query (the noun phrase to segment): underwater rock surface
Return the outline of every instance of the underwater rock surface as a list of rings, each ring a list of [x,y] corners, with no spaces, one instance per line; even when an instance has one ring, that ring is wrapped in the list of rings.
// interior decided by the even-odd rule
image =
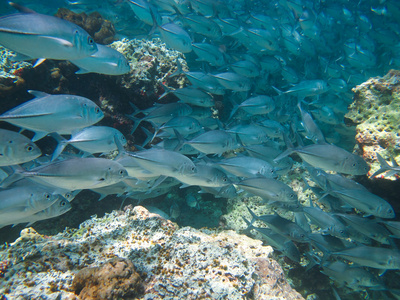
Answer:
[[[262,246],[262,242],[231,231],[220,232],[209,229],[198,230],[188,227],[178,228],[176,224],[164,219],[158,215],[150,213],[143,207],[137,206],[132,209],[128,206],[124,212],[115,211],[102,218],[95,217],[81,224],[80,229],[68,229],[54,236],[43,236],[30,229],[24,231],[21,238],[7,247],[3,246],[0,250],[0,257],[3,267],[0,291],[7,299],[83,299],[135,299],[134,293],[139,294],[141,299],[189,299],[212,298],[241,299],[248,297],[254,299],[303,299],[287,282],[278,263],[269,257],[273,250],[268,246]],[[97,290],[97,296],[86,294],[76,295],[85,290],[84,284],[88,284],[88,279],[98,283],[107,278],[120,278],[114,282],[113,292]]]
[[[393,156],[396,161],[400,161],[400,130],[399,126],[400,112],[398,109],[400,102],[400,71],[392,70],[383,77],[377,77],[371,78],[365,82],[353,88],[354,96],[354,102],[349,106],[349,110],[345,117],[349,119],[357,125],[356,130],[356,139],[364,158],[371,166],[370,175],[379,169],[379,164],[376,157],[376,152],[388,161],[390,156]],[[393,175],[390,179],[394,179]]]

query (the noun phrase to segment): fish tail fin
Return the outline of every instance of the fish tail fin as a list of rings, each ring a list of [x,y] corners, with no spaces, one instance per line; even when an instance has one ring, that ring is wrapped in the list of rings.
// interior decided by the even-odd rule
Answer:
[[[282,133],[283,137],[283,138],[288,149],[283,152],[280,154],[273,160],[275,163],[291,154],[295,151],[295,149],[292,143],[287,135],[288,134]]]
[[[184,72],[182,68],[182,64],[181,64],[179,59],[177,58],[176,62],[177,66],[177,70],[168,76],[168,77],[172,77],[177,76],[183,74],[184,74]]]
[[[131,134],[133,134],[136,130],[138,126],[139,126],[142,120],[143,119],[139,119],[134,117],[128,116],[133,122],[132,131],[131,129]]]
[[[230,116],[229,115],[228,121],[231,120],[231,119],[235,113],[236,113],[239,108],[239,104],[238,104],[233,100],[231,100],[231,102],[233,106]]]
[[[392,163],[392,167],[399,167],[398,163],[396,161],[393,157],[394,156],[390,156],[391,161]]]
[[[51,160],[52,161],[54,161],[63,151],[68,144],[68,141],[56,132],[54,132],[49,134],[49,136],[50,136],[56,140],[57,144],[57,146],[52,155]]]
[[[254,229],[254,227],[251,222],[246,219],[246,218],[242,216],[242,218],[246,224],[247,226],[246,230],[245,228],[244,231],[244,232],[248,232],[252,229]]]
[[[250,214],[252,218],[252,221],[251,219],[250,224],[253,224],[254,222],[254,221],[258,220],[258,216],[248,207],[246,205],[246,207]]]
[[[142,127],[142,131],[146,134],[146,140],[143,142],[142,147],[146,147],[145,146],[153,141],[159,131],[159,129],[156,129],[154,133],[152,133],[148,130],[146,128]]]
[[[174,128],[174,133],[176,137],[177,137],[179,142],[178,143],[176,147],[175,146],[174,151],[179,151],[186,142],[186,141],[182,135],[175,129]]]
[[[278,96],[279,96],[283,94],[284,94],[284,92],[273,86],[270,86],[277,92]]]
[[[150,8],[150,13],[153,21],[153,25],[151,29],[148,34],[148,38],[150,38],[154,33],[157,29],[159,25],[157,21],[157,19],[155,15],[155,8],[151,7]]]
[[[163,86],[164,92],[158,99],[159,100],[163,98],[173,91],[173,90],[169,88],[169,87],[162,83],[161,84],[162,88]]]
[[[380,164],[380,169],[373,174],[370,178],[373,178],[378,175],[387,171],[392,170],[393,170],[393,167],[390,166],[382,156],[378,153],[376,153],[377,158]]]
[[[8,175],[0,184],[0,188],[6,188],[12,184],[13,183],[23,178],[25,176],[22,174],[25,170],[23,168],[18,165],[12,165],[14,166],[9,166],[6,171]]]

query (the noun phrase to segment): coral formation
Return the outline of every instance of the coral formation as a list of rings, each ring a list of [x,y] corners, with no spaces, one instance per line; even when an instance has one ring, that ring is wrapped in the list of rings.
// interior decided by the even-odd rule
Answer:
[[[10,299],[27,298],[53,299],[60,298],[76,299],[77,294],[85,290],[80,283],[89,274],[106,274],[128,278],[118,288],[122,294],[127,285],[135,284],[135,292],[141,284],[139,277],[143,280],[143,299],[163,299],[167,298],[186,299],[213,298],[240,299],[247,297],[254,299],[304,299],[290,287],[279,264],[271,258],[272,248],[268,246],[261,246],[262,242],[238,234],[233,231],[221,231],[206,229],[197,230],[189,227],[179,228],[173,223],[147,211],[142,207],[138,206],[123,212],[114,211],[102,218],[95,217],[81,224],[79,229],[67,229],[62,233],[42,239],[20,241],[17,245],[0,248],[0,261],[8,260],[9,264],[0,285],[0,292]],[[102,271],[95,269],[76,272],[89,266],[95,268],[103,266]],[[133,271],[133,265],[138,275]],[[117,272],[118,268],[122,273]]]
[[[383,77],[378,77],[372,78],[352,89],[355,94],[353,103],[349,106],[349,110],[345,117],[357,125],[356,130],[357,131],[356,138],[361,151],[364,158],[371,166],[370,174],[372,174],[380,168],[375,153],[380,153],[387,161],[391,155],[398,161],[400,160],[400,129],[397,122],[400,118],[400,112],[398,109],[400,102],[400,72],[392,69],[388,74]]]
[[[57,12],[55,16],[69,21],[76,24],[86,30],[94,39],[96,43],[103,44],[107,44],[112,43],[115,39],[114,37],[116,33],[114,26],[110,21],[106,20],[97,12],[93,12],[88,15],[83,12],[78,14],[68,9],[64,8],[60,8]]]

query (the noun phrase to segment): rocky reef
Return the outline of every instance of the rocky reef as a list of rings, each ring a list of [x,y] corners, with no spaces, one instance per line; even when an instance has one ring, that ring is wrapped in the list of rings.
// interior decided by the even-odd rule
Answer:
[[[399,126],[400,112],[398,108],[400,104],[400,72],[395,70],[391,70],[383,77],[379,77],[371,78],[367,81],[353,88],[354,96],[354,102],[349,106],[349,110],[345,117],[356,125],[356,138],[360,151],[364,158],[371,166],[370,175],[379,169],[379,164],[376,157],[377,152],[388,161],[391,155],[396,161],[400,161],[400,128]]]
[[[96,43],[103,44],[109,44],[113,42],[115,38],[116,31],[113,24],[109,20],[105,20],[98,12],[93,12],[88,15],[85,12],[77,13],[65,8],[60,8],[55,15],[56,17],[67,20],[71,22],[76,24],[86,30],[94,39]]]
[[[115,211],[101,218],[93,217],[81,224],[80,229],[67,229],[63,232],[53,236],[42,235],[29,228],[21,233],[21,238],[7,246],[2,246],[0,250],[1,272],[0,293],[6,299],[173,299],[203,299],[212,298],[241,299],[245,298],[258,299],[304,299],[290,287],[279,264],[271,258],[272,248],[268,246],[262,246],[262,242],[231,231],[222,231],[207,229],[198,230],[188,227],[178,228],[176,224],[148,211],[140,206],[128,207],[123,211]],[[100,284],[107,279],[107,285]]]

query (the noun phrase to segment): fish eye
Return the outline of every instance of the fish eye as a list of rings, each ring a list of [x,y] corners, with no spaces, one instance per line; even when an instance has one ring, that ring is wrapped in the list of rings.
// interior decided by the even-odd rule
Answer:
[[[30,145],[26,147],[26,150],[29,152],[33,151],[33,146]]]
[[[193,167],[192,166],[191,171],[195,171],[195,167]]]
[[[301,234],[300,237],[303,238],[306,236],[303,234]]]
[[[356,167],[356,163],[353,163],[352,166],[355,167]]]
[[[120,175],[124,175],[124,170],[120,170],[119,173]]]
[[[63,200],[61,203],[61,206],[65,206],[66,204],[65,200],[64,202]]]
[[[94,40],[90,37],[88,37],[88,42],[91,46],[92,45],[94,44]]]
[[[340,234],[344,234],[344,230],[340,230]]]
[[[10,144],[12,144],[14,142],[11,140],[7,142]]]
[[[50,195],[49,194],[45,194],[45,198],[48,199],[50,199]]]
[[[100,112],[100,108],[98,107],[95,108],[95,113],[99,113]]]

